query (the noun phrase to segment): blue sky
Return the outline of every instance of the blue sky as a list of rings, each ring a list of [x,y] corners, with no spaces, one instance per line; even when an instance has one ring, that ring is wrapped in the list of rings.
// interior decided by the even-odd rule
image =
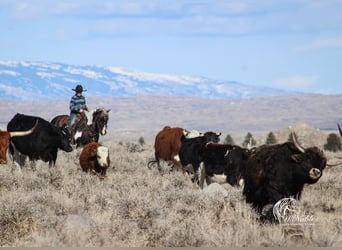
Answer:
[[[342,66],[342,0],[210,0],[57,0],[0,0],[0,60],[21,61],[43,61],[82,65],[117,66],[146,72],[202,76],[218,80],[236,81],[251,85],[267,86],[298,91],[329,94],[342,94],[341,70]]]

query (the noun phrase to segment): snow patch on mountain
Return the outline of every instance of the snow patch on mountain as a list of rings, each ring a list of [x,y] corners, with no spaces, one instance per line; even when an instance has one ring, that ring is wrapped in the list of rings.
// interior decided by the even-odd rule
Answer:
[[[193,96],[210,99],[237,99],[270,96],[281,96],[295,93],[273,88],[251,86],[234,81],[220,81],[197,76],[176,75],[144,72],[118,67],[89,66],[71,65],[59,63],[41,62],[13,61],[0,61],[0,98],[3,98],[23,101],[30,100],[53,100],[69,98],[73,93],[72,89],[78,84],[82,84],[87,91],[85,95],[109,96],[122,97],[144,95],[179,96]]]

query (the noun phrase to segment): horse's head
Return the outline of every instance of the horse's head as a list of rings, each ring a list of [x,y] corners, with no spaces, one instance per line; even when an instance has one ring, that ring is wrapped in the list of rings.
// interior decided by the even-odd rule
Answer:
[[[102,135],[106,135],[107,131],[107,124],[108,122],[110,109],[107,110],[103,108],[97,108],[93,113],[93,115],[92,122],[97,132]]]

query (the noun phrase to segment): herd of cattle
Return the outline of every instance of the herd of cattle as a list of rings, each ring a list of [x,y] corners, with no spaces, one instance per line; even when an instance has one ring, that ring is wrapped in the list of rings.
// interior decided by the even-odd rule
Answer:
[[[99,135],[105,135],[107,132],[108,114],[110,110],[106,110],[102,108],[97,109],[89,112],[88,116],[81,117],[76,123],[74,127],[75,131],[72,137],[68,128],[68,119],[63,123],[56,124],[54,119],[50,122],[40,117],[21,114],[17,114],[11,119],[7,125],[7,131],[1,131],[0,136],[0,164],[7,164],[6,154],[8,149],[14,161],[22,167],[25,163],[27,156],[30,161],[41,160],[49,163],[50,167],[55,165],[57,158],[58,149],[67,152],[73,151],[72,142],[77,146],[84,146],[79,159],[82,170],[94,174],[98,174],[103,177],[110,163],[108,148],[98,143]]]
[[[201,133],[194,131],[190,132],[182,128],[165,126],[156,136],[154,145],[155,153],[155,159],[148,162],[147,166],[151,168],[155,163],[161,171],[160,161],[165,161],[178,168],[183,172],[192,174],[192,180],[202,188],[205,180],[208,186],[211,182],[213,177],[224,177],[225,182],[233,186],[239,186],[243,184],[243,194],[246,199],[260,215],[262,219],[273,221],[272,208],[263,212],[266,206],[273,205],[280,199],[288,197],[300,198],[304,185],[316,183],[321,177],[326,166],[329,165],[323,151],[316,147],[303,148],[298,142],[294,132],[292,132],[293,142],[286,142],[281,144],[267,145],[251,148],[244,148],[237,145],[224,144],[220,143],[220,133],[211,132]],[[107,131],[108,114],[110,110],[101,109],[90,112],[86,123],[79,122],[80,126],[76,127],[72,138],[67,126],[66,115],[56,117],[50,122],[39,117],[17,114],[10,120],[7,126],[7,131],[0,132],[0,164],[7,164],[6,153],[8,149],[13,158],[22,167],[27,157],[32,161],[39,159],[48,162],[50,166],[55,166],[58,150],[69,152],[73,150],[72,143],[83,147],[79,161],[83,171],[98,175],[102,178],[106,176],[106,171],[110,164],[109,149],[98,143],[99,135],[105,135]]]
[[[220,133],[215,133],[210,131],[194,137],[186,130],[182,128],[165,126],[155,137],[155,159],[147,163],[150,168],[155,163],[160,170],[160,161],[162,160],[177,166],[184,172],[193,172],[193,181],[196,181],[202,189],[205,179],[209,186],[212,177],[217,176],[224,176],[226,182],[233,186],[243,185],[243,194],[246,198],[246,202],[251,204],[260,215],[261,220],[273,221],[275,220],[272,209],[274,204],[281,199],[289,197],[300,199],[301,194],[305,184],[312,184],[317,182],[321,177],[326,166],[331,165],[327,163],[327,159],[322,150],[316,147],[311,147],[305,148],[300,145],[294,132],[291,133],[293,142],[287,142],[280,144],[267,145],[251,148],[243,148],[237,145],[223,144],[219,143],[219,139]]]

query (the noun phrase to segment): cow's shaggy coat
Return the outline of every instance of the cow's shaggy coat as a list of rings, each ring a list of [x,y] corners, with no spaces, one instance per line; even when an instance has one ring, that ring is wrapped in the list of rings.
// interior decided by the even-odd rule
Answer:
[[[288,142],[283,144],[271,145],[265,145],[258,148],[252,153],[248,161],[244,175],[245,185],[243,191],[247,202],[249,203],[261,213],[264,207],[269,204],[273,205],[280,199],[288,197],[293,197],[299,200],[305,183],[306,184],[312,184],[317,182],[320,178],[327,163],[327,159],[321,150],[316,147],[312,147],[305,149],[298,148],[295,143]],[[272,210],[266,211],[266,219],[273,220]]]

